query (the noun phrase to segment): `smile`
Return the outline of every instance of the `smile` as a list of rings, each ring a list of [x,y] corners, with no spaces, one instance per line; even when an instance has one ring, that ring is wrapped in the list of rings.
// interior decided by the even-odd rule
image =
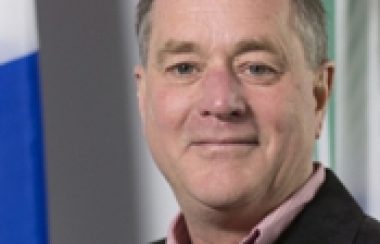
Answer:
[[[259,141],[256,136],[251,138],[209,138],[195,141],[191,144],[191,148],[193,148],[201,157],[208,158],[221,158],[240,157],[248,154],[255,148],[259,147]]]
[[[249,145],[258,145],[259,141],[257,137],[253,137],[241,138],[236,137],[236,138],[231,137],[229,138],[204,138],[196,140],[195,140],[191,143],[196,146],[209,146],[207,145],[213,146],[211,145],[220,146],[230,146]]]

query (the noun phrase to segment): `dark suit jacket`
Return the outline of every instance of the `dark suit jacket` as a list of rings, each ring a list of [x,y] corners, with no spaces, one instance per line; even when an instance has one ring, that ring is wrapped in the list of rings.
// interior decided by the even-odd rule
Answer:
[[[358,244],[380,244],[380,223],[373,219],[365,215],[355,201],[335,175],[330,170],[326,170],[326,180],[322,185],[314,199],[309,203],[284,232],[275,243],[282,244],[349,244],[353,243]],[[166,239],[163,239],[152,243],[159,244],[164,244]]]

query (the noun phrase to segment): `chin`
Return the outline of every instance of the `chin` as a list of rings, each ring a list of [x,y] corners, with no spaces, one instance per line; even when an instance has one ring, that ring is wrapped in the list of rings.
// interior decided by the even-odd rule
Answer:
[[[261,190],[255,187],[255,182],[249,181],[239,178],[235,177],[229,180],[227,176],[220,175],[221,177],[212,178],[208,177],[207,179],[208,183],[204,184],[192,184],[193,189],[189,189],[190,194],[199,202],[208,207],[216,209],[224,209],[239,208],[253,201],[259,197]],[[259,187],[259,188],[263,189],[263,187]]]
[[[199,199],[200,202],[204,205],[210,208],[217,210],[224,210],[222,211],[236,209],[240,208],[248,203],[247,197],[245,196],[214,196],[212,197],[204,197],[203,199]]]

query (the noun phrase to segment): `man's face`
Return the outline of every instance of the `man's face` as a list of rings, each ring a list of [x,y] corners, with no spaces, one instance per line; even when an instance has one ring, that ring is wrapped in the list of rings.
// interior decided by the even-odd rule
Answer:
[[[328,90],[327,68],[323,67],[317,71],[311,70],[305,59],[302,45],[291,26],[289,18],[290,11],[289,2],[282,0],[155,0],[151,15],[152,27],[148,58],[146,67],[137,67],[139,104],[145,132],[155,161],[172,186],[181,205],[198,203],[215,208],[232,207],[281,196],[287,194],[311,173],[311,156],[314,141],[319,132]]]

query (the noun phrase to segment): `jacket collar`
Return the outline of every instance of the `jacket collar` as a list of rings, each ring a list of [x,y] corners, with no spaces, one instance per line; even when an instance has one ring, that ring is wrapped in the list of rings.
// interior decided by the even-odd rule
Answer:
[[[326,169],[326,179],[313,201],[308,204],[291,225],[280,237],[276,243],[306,243],[310,244],[317,243],[352,243],[359,228],[360,224],[364,218],[364,214],[353,198],[334,174],[330,170]]]

